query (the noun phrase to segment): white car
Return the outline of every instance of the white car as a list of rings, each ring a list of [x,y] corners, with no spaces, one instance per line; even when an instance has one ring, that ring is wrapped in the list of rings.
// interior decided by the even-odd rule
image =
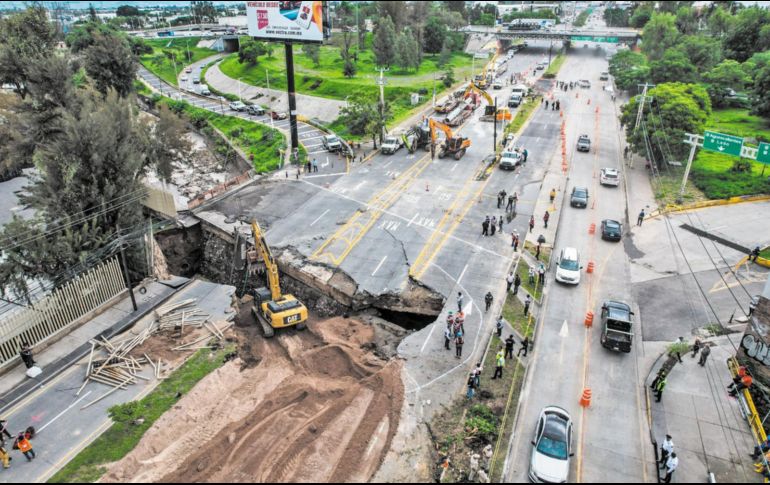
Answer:
[[[245,104],[240,101],[235,101],[231,103],[230,102],[229,107],[231,110],[239,112],[245,110],[246,106]]]
[[[566,247],[561,250],[559,258],[557,261],[556,276],[556,280],[561,283],[576,285],[579,284],[581,276],[581,270],[579,254],[576,248]]]
[[[570,459],[574,454],[571,447],[572,443],[573,428],[571,418],[567,411],[557,406],[547,406],[541,411],[535,432],[529,472],[529,480],[535,483],[568,483],[570,467]]]
[[[620,174],[618,170],[614,168],[602,168],[600,172],[600,185],[616,186],[615,187],[619,186],[620,180]]]
[[[514,151],[504,151],[501,155],[499,165],[500,169],[505,170],[514,170],[521,162],[521,153]]]

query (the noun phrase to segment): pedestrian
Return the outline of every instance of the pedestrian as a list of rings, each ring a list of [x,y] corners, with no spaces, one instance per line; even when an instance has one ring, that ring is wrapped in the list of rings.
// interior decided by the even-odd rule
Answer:
[[[667,380],[665,374],[664,374],[658,382],[655,389],[656,398],[656,402],[660,402],[662,397],[663,391],[664,390],[667,383]]]
[[[531,303],[532,299],[531,300],[531,295],[527,295],[526,299],[525,297],[524,308],[524,316],[528,316]]]
[[[501,204],[504,204],[506,200],[508,194],[507,193],[505,190],[506,189],[502,189],[500,193],[501,198]],[[499,206],[498,204],[498,208],[501,208],[500,204]]]
[[[514,247],[514,251],[516,252],[516,236],[515,232],[512,232],[511,235],[511,247]]]
[[[12,458],[6,449],[6,445],[4,440],[0,439],[0,461],[2,464],[4,469],[9,469]]]
[[[514,358],[513,357],[513,350],[515,345],[515,341],[513,335],[509,335],[505,341],[505,358],[510,359]]]
[[[502,203],[502,193],[498,193],[497,198],[497,208],[500,208]]]
[[[650,389],[655,390],[659,382],[665,375],[665,370],[661,369],[660,369],[657,374],[655,378],[652,382],[650,386]]]
[[[507,288],[506,292],[510,292],[511,288],[514,284],[515,278],[513,271],[512,270],[506,278]]]
[[[467,382],[467,391],[466,396],[469,400],[473,398],[475,393],[476,380],[475,377],[475,371],[472,371]]]
[[[520,357],[522,352],[524,352],[524,357],[526,357],[528,353],[528,349],[530,341],[528,336],[522,341],[522,345],[517,354],[517,357]]]
[[[518,197],[517,193],[515,191],[513,194],[508,197],[507,211],[513,212],[515,213],[516,212],[516,208]]]
[[[756,262],[759,255],[761,251],[759,246],[756,246],[751,252],[750,257],[749,259],[754,262]]]
[[[474,371],[473,370],[474,373],[475,389],[480,389],[480,378],[483,370],[481,362],[478,362]]]
[[[666,483],[670,483],[674,473],[678,466],[678,460],[676,452],[672,452],[666,463],[666,475],[664,481]]]
[[[528,281],[530,285],[534,285],[535,283],[535,271],[533,267],[529,267],[528,276]]]
[[[526,163],[528,158],[528,150],[525,148],[524,147],[522,151],[523,159],[523,163]]]
[[[462,312],[463,308],[463,296],[462,292],[458,292],[457,300],[458,308],[458,312]]]
[[[502,333],[504,325],[504,320],[502,316],[503,315],[500,315],[497,320],[496,325],[497,337],[502,340]]]
[[[557,100],[556,103],[556,110],[559,111],[560,109],[560,100]]]
[[[463,336],[461,332],[455,339],[456,353],[456,358],[461,358],[462,354],[462,349],[464,342]]]
[[[735,378],[734,376],[732,382],[727,388],[729,390],[733,388],[739,383],[741,382],[741,379],[747,375],[747,368],[744,366],[740,366],[737,371]]]
[[[465,333],[464,324],[464,313],[462,312],[458,312],[454,321],[454,329],[455,333],[460,332]]]
[[[624,159],[628,159],[629,150],[629,146],[627,144],[624,149]]]
[[[486,295],[485,296],[485,311],[488,312],[491,307],[493,301],[493,297],[492,293],[488,291]]]
[[[498,229],[500,234],[503,234],[503,223],[504,223],[502,214],[500,215],[498,219]]]
[[[550,197],[550,202],[553,203],[556,197],[557,193],[555,188],[552,188],[549,195]]]
[[[520,241],[520,239],[518,233],[516,233],[514,237],[514,251],[517,252]]]
[[[549,106],[549,101],[547,100],[545,100],[545,109],[547,110]]]
[[[497,220],[495,216],[492,216],[490,227],[490,235],[493,236],[494,236],[496,231],[497,225]]]
[[[0,440],[4,439],[3,438],[2,436],[3,434],[9,438],[7,439],[12,439],[13,435],[8,431],[8,425],[7,420],[0,420]]]
[[[316,159],[317,158],[313,158],[312,162],[313,172],[317,173],[318,171],[318,163]]]
[[[672,350],[669,354],[671,356],[675,356],[677,359],[679,363],[683,363],[682,358],[681,360],[680,344],[684,344],[684,338],[680,336],[677,339],[674,343],[674,349],[676,350]]]
[[[703,345],[699,337],[696,337],[692,347],[692,353],[691,358],[695,358],[697,354],[700,350]]]
[[[513,294],[516,295],[518,292],[518,290],[522,282],[520,277],[518,273],[517,272],[514,278],[514,290]]]
[[[660,449],[661,454],[660,459],[658,463],[659,464],[659,468],[663,468],[665,465],[669,456],[673,452],[674,446],[671,435],[666,434],[664,441],[661,445],[661,451]]]
[[[534,215],[532,215],[530,219],[529,225],[530,231],[531,233],[534,229],[535,225]]]
[[[637,226],[641,226],[645,217],[645,212],[643,208],[638,215]]]
[[[550,216],[549,212],[546,210],[543,217],[544,225],[545,229],[546,228],[548,227],[548,223]]]
[[[540,261],[539,260],[539,257],[541,253],[541,243],[538,243],[536,247],[536,252],[535,257],[536,255],[536,260]]]
[[[308,160],[306,164],[306,171],[307,173],[311,173],[312,171],[312,161],[310,160]]]
[[[29,369],[34,366],[36,362],[33,358],[33,353],[31,348],[28,342],[24,342],[20,351],[20,356],[25,365],[27,369]]]
[[[30,442],[26,437],[24,432],[20,432],[16,440],[16,446],[24,455],[28,461],[32,461],[36,456],[33,448]]]
[[[487,220],[485,220],[482,224],[482,236],[488,236],[489,225],[489,221]]]
[[[541,262],[538,269],[538,275],[539,285],[542,289],[545,283],[545,267],[543,263]]]
[[[704,345],[698,362],[700,366],[705,367],[706,362],[708,357],[710,354],[710,346],[708,345]]]
[[[444,348],[447,350],[450,350],[450,343],[453,336],[453,324],[447,324],[444,334],[445,340]]]
[[[502,378],[504,365],[505,365],[505,360],[503,347],[500,348],[496,355],[496,365],[494,374],[492,378],[493,380],[497,378]]]

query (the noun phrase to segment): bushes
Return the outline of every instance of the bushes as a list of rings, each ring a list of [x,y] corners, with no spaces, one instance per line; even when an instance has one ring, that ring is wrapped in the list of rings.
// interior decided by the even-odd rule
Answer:
[[[727,171],[723,172],[716,172],[705,170],[699,170],[693,169],[691,176],[693,183],[710,199],[721,199],[743,195],[752,195],[764,193],[770,193],[770,182],[767,177],[756,175],[751,173]]]
[[[495,413],[487,406],[482,404],[478,404],[471,407],[468,414],[465,424],[466,431],[469,435],[478,437],[488,442],[492,442],[496,437],[498,432],[499,420]]]

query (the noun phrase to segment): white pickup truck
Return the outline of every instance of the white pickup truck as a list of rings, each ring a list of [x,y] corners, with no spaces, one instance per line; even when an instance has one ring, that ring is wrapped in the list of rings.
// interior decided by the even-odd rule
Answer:
[[[381,146],[381,152],[385,154],[393,154],[397,151],[403,146],[403,142],[401,138],[397,136],[391,135],[385,138]]]

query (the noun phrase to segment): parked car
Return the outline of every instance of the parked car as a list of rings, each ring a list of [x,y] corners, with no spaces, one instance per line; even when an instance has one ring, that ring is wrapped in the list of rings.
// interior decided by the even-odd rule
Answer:
[[[287,119],[288,115],[287,114],[283,112],[271,111],[270,114],[271,119],[276,120],[283,120]]]
[[[229,108],[234,111],[240,112],[246,109],[246,105],[240,101],[234,101],[229,104]]]
[[[620,241],[622,236],[622,227],[621,223],[615,220],[606,219],[601,221],[601,236],[603,240],[616,241]]]
[[[393,154],[399,150],[403,146],[403,142],[401,138],[397,136],[392,135],[386,137],[381,145],[381,149],[382,153],[387,154]]]
[[[573,426],[569,412],[557,406],[547,406],[541,411],[536,428],[533,445],[529,470],[529,480],[535,483],[565,483],[569,481],[570,459],[574,454],[572,449]]]
[[[189,67],[185,69],[185,72],[189,74],[190,73],[192,73],[192,69]]]
[[[579,86],[582,88],[590,88],[591,86],[591,84],[589,80],[582,79],[584,80],[579,80]]]
[[[605,81],[609,79],[609,73],[606,71],[602,72],[601,73],[599,79],[603,81]]]
[[[200,94],[206,96],[212,95],[208,87],[206,86],[202,86],[200,90]]]
[[[618,170],[614,168],[602,168],[600,171],[600,184],[602,185],[613,186],[617,187],[620,182],[620,174]]]
[[[260,116],[265,114],[266,112],[264,108],[258,105],[248,105],[246,109],[247,113],[251,115]]]
[[[586,208],[589,195],[588,194],[588,189],[585,187],[573,187],[570,202],[570,206],[575,207]]]
[[[334,152],[342,150],[342,144],[338,137],[333,134],[323,136],[322,141],[323,146],[327,151]]]
[[[569,247],[565,247],[560,252],[557,262],[556,275],[556,279],[558,282],[576,285],[579,284],[581,276],[581,270],[579,254],[576,248]]]
[[[521,153],[514,151],[504,151],[500,157],[499,165],[500,169],[507,170],[514,170],[521,162]]]
[[[581,151],[590,152],[590,148],[591,142],[589,136],[585,134],[583,134],[579,136],[577,143],[577,151]]]
[[[180,76],[182,77],[180,78],[182,82],[186,82],[188,81],[188,77],[186,75],[182,75],[184,76]]]
[[[626,353],[630,353],[632,348],[633,334],[633,324],[632,317],[634,314],[631,310],[630,306],[623,302],[610,300],[603,303],[601,315],[602,325],[602,333],[600,339],[602,346],[608,349]]]
[[[500,90],[504,87],[503,86],[501,81],[495,81],[493,85],[493,89],[496,90]]]
[[[193,84],[200,84],[200,79],[196,77],[197,78],[193,78]]]

